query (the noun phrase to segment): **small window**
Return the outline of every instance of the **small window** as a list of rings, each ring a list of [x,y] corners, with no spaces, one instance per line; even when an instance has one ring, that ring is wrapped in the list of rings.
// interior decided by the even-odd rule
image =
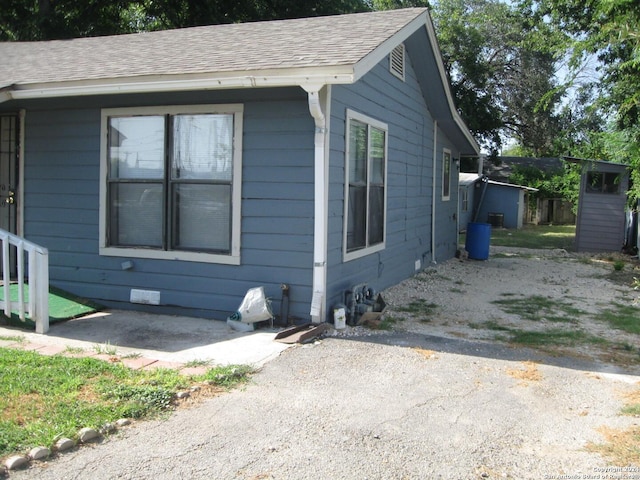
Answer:
[[[464,186],[461,190],[461,211],[463,212],[467,212],[468,210],[468,188]]]
[[[384,248],[385,237],[387,146],[387,125],[352,111],[347,111],[346,142],[345,218],[345,233],[344,246],[345,260],[358,258]]]
[[[391,51],[390,58],[390,71],[396,76],[404,81],[405,77],[405,51],[404,44],[400,44]]]
[[[451,153],[448,149],[444,149],[443,153],[442,168],[442,200],[447,202],[450,198],[451,180]]]
[[[137,109],[112,109],[103,111],[104,144],[102,150],[103,174],[101,216],[101,253],[107,255],[206,261],[234,264],[239,263],[240,186],[242,105],[216,106],[156,107]]]
[[[591,193],[602,193],[615,194],[619,193],[620,181],[620,174],[612,172],[588,172],[587,175],[586,192]]]

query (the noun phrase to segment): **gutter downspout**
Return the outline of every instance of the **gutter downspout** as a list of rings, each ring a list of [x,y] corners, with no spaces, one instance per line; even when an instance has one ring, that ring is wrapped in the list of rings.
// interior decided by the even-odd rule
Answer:
[[[436,264],[436,255],[435,251],[436,243],[436,234],[435,230],[436,224],[436,194],[437,182],[436,178],[437,172],[437,132],[438,124],[437,120],[434,120],[433,149],[433,164],[432,187],[432,210],[431,214],[432,218],[431,227],[431,260],[433,264]]]
[[[313,281],[312,286],[313,296],[310,309],[311,323],[322,323],[326,321],[327,259],[328,229],[328,194],[329,150],[328,146],[329,132],[329,113],[330,86],[317,85],[319,86],[303,86],[308,94],[309,111],[315,122],[314,151],[314,236],[313,259]]]
[[[25,120],[26,116],[26,110],[22,108],[19,112],[19,149],[18,153],[19,157],[18,164],[18,185],[13,188],[18,188],[18,207],[16,213],[17,217],[16,222],[16,232],[18,236],[24,236],[24,181],[25,159],[25,130],[26,124]]]

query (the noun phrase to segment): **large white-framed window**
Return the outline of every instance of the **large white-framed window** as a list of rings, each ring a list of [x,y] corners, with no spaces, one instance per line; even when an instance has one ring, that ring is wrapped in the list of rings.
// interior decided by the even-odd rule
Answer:
[[[240,264],[240,221],[242,154],[242,126],[243,106],[239,104],[223,105],[169,106],[109,109],[102,110],[101,153],[100,255],[180,260],[232,264]]]
[[[386,237],[387,155],[388,126],[384,123],[367,116],[351,110],[347,110],[346,133],[345,187],[344,239],[344,261],[352,260],[384,249]]]
[[[451,190],[451,166],[452,162],[451,151],[447,148],[443,149],[442,164],[442,200],[446,201],[450,200]]]

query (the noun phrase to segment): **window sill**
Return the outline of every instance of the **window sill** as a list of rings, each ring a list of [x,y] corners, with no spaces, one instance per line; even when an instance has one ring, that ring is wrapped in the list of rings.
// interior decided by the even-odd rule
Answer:
[[[140,248],[101,247],[99,252],[101,256],[123,257],[152,259],[193,262],[223,264],[228,265],[240,265],[240,255],[226,255],[198,252],[174,251],[164,251]]]
[[[374,253],[381,251],[385,249],[385,242],[377,245],[370,247],[357,250],[349,252],[345,252],[343,256],[343,261],[346,262],[367,256]]]

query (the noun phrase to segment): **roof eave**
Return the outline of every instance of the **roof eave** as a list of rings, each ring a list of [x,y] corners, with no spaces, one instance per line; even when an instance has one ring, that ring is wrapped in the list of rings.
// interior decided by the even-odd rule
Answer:
[[[389,55],[394,48],[404,41],[417,30],[426,24],[430,23],[427,9],[424,12],[416,16],[412,21],[408,23],[396,33],[383,42],[368,54],[358,61],[354,67],[355,81],[359,80],[375,66]]]
[[[426,9],[400,30],[359,61],[354,67],[355,82],[361,78],[376,65],[392,52],[396,46],[405,41],[415,32],[422,28],[426,29],[434,58],[437,66],[440,79],[447,103],[450,116],[456,127],[461,132],[471,151],[460,152],[466,156],[480,156],[480,147],[456,109],[440,51],[434,27],[429,14]]]
[[[119,94],[186,91],[246,88],[299,86],[306,89],[317,89],[328,84],[347,84],[355,82],[352,65],[337,67],[315,67],[307,69],[288,69],[268,71],[254,71],[207,74],[188,74],[115,78],[27,84],[17,84],[4,90],[0,90],[0,103],[13,99],[27,99]]]
[[[460,130],[474,152],[464,152],[465,155],[472,155],[470,154],[480,155],[480,147],[463,120],[456,108],[443,61],[434,27],[432,21],[428,18],[425,25],[431,46],[435,56],[441,82],[445,91],[446,98],[452,118],[455,123]]]

